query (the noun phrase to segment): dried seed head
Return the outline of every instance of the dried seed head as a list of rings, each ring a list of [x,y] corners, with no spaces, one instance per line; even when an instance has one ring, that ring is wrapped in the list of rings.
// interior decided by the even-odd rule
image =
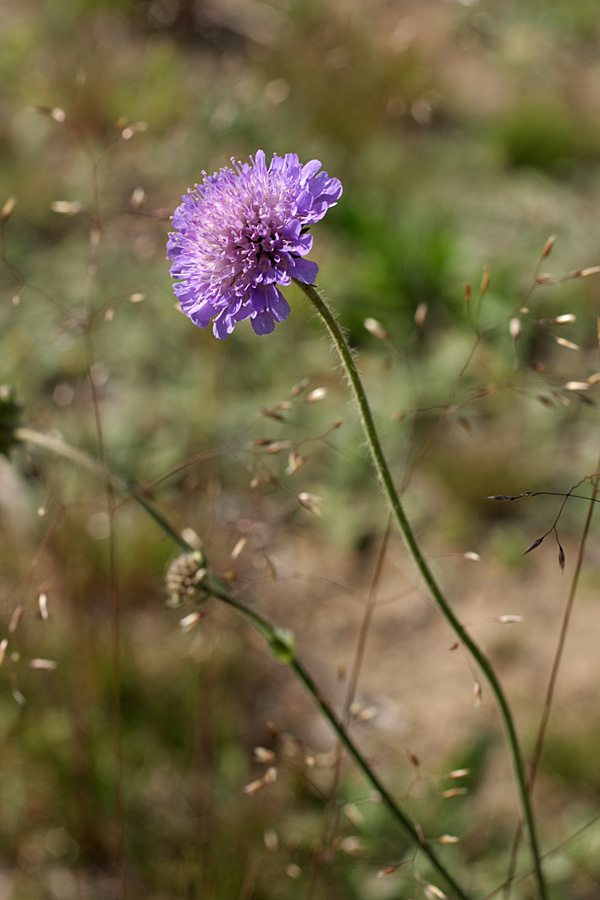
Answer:
[[[581,350],[581,347],[573,342],[572,342],[560,337],[554,337],[555,342],[559,345],[568,349],[572,350],[577,351]]]
[[[528,546],[528,548],[524,551],[523,555],[525,555],[529,553],[533,550],[540,546],[543,541],[545,536],[542,537],[537,539],[532,543]]]
[[[350,821],[356,828],[364,824],[364,817],[362,813],[354,803],[347,803],[342,807],[343,811]]]
[[[428,311],[428,307],[426,303],[423,302],[418,305],[414,315],[414,321],[416,326],[421,330],[424,326]]]
[[[411,750],[407,749],[406,754],[410,762],[417,770],[420,766],[420,762],[418,756]]]
[[[238,558],[245,547],[247,543],[247,537],[241,537],[236,544],[231,552],[231,558],[235,560]]]
[[[305,401],[308,405],[319,401],[325,397],[327,392],[326,388],[322,387],[317,387],[306,396]]]
[[[16,203],[16,199],[14,196],[10,196],[5,202],[0,213],[0,221],[3,222],[7,221],[10,217],[15,207]]]
[[[467,788],[450,788],[450,789],[443,791],[441,795],[443,799],[450,799],[467,794]]]
[[[263,407],[259,407],[258,411],[259,415],[268,418],[278,422],[285,422],[285,418],[279,413],[274,410]]]
[[[179,624],[182,631],[186,633],[190,631],[198,624],[201,619],[201,615],[199,612],[195,612],[188,615],[181,619]]]
[[[33,669],[42,670],[52,671],[56,669],[58,664],[56,661],[47,659],[36,658],[29,661],[29,667]]]
[[[563,324],[572,323],[576,321],[576,316],[572,314],[564,314],[557,316],[551,320],[551,324]]]
[[[298,496],[298,500],[302,506],[317,517],[321,516],[320,504],[323,504],[323,499],[317,496],[307,492],[301,492]]]
[[[377,320],[369,317],[370,318],[365,319],[363,324],[366,330],[374,336],[381,340],[389,340],[390,336],[389,334]]]
[[[280,441],[276,442],[274,440],[268,447],[267,453],[274,455],[289,450],[291,446],[291,441]]]
[[[147,195],[144,189],[140,187],[136,187],[133,192],[130,199],[130,206],[135,210],[139,209],[145,200]]]
[[[361,703],[356,701],[351,704],[350,710],[351,714],[357,722],[362,722],[371,720],[377,715],[377,711],[375,707],[363,707]]]
[[[279,841],[277,833],[274,829],[267,829],[264,833],[263,838],[265,846],[268,851],[273,852],[277,850],[279,846]]]
[[[266,771],[264,777],[264,783],[269,784],[274,783],[277,779],[277,769],[274,767],[269,767]]]
[[[77,201],[63,201],[59,200],[51,203],[50,207],[52,211],[61,214],[71,216],[78,214],[82,211],[82,205]]]
[[[490,274],[489,270],[487,266],[485,266],[483,272],[481,284],[480,289],[482,296],[486,292],[490,282]]]
[[[309,383],[309,379],[305,377],[292,387],[290,394],[293,398],[297,396],[304,391],[305,391]]]
[[[448,900],[447,895],[437,887],[432,884],[427,884],[424,889],[425,895],[430,900]]]
[[[339,846],[342,851],[352,856],[359,855],[363,849],[363,844],[357,836],[347,836],[342,839]]]
[[[294,450],[292,450],[289,455],[288,460],[288,465],[286,469],[286,474],[291,475],[306,462],[306,458],[300,455]]]
[[[551,235],[546,242],[541,258],[545,258],[549,255],[556,240],[556,235]]]
[[[510,334],[513,340],[516,341],[519,339],[521,332],[521,322],[519,318],[514,317],[510,319],[509,328]]]
[[[263,787],[265,783],[263,778],[254,781],[245,785],[243,789],[244,793],[249,794],[254,794]]]
[[[189,545],[195,550],[201,551],[202,547],[202,542],[200,538],[196,532],[191,527],[187,527],[182,530],[182,537],[186,542]]]
[[[207,596],[203,583],[207,573],[204,557],[200,550],[179,555],[170,565],[166,575],[166,585],[168,596],[167,604],[172,607],[178,607],[190,602],[202,602]]]
[[[142,121],[138,121],[130,126],[123,127],[121,131],[121,135],[124,140],[129,140],[137,134],[143,132],[147,129],[147,123]]]
[[[254,748],[254,756],[257,762],[265,764],[272,764],[276,761],[276,757],[273,751],[263,747],[258,746]]]
[[[40,617],[45,620],[48,619],[49,614],[48,611],[47,594],[42,591],[38,597],[38,604]]]
[[[398,865],[394,866],[390,866],[378,871],[376,875],[377,878],[383,877],[394,874],[398,871],[399,867]]]
[[[9,622],[8,629],[9,635],[15,632],[24,610],[24,608],[20,603],[14,609]]]
[[[26,698],[19,689],[16,681],[13,675],[11,678],[11,693],[16,703],[20,706],[24,706],[26,703]]]

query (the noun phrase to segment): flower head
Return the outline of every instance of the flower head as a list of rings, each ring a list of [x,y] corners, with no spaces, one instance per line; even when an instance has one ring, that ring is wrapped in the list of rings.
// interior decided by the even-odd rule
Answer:
[[[288,317],[291,309],[276,285],[288,285],[293,278],[310,285],[314,282],[318,269],[316,263],[303,259],[312,249],[312,237],[308,232],[311,225],[323,218],[329,207],[335,205],[342,192],[341,182],[321,170],[321,163],[315,159],[302,166],[296,154],[275,155],[267,168],[264,151],[259,150],[249,163],[236,163],[210,176],[204,173],[204,182],[190,190],[174,213],[172,221],[175,231],[169,235],[167,254],[172,263],[170,274],[176,280],[174,291],[183,312],[198,326],[204,328],[212,321],[215,337],[223,339],[232,333],[237,322],[249,318],[256,334],[270,334],[276,325]]]

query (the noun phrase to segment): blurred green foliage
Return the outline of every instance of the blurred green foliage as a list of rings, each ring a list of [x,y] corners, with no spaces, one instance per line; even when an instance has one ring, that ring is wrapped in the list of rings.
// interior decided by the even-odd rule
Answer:
[[[584,380],[597,369],[597,281],[590,277],[528,291],[536,271],[560,276],[598,261],[598,32],[596,2],[345,2],[341,0],[22,0],[0,10],[0,201],[15,196],[16,208],[2,224],[0,382],[15,386],[29,425],[60,433],[147,490],[175,525],[201,534],[213,565],[270,597],[265,559],[280,556],[282,568],[324,566],[330,555],[358,571],[386,524],[353,411],[326,343],[297,291],[289,290],[294,315],[267,341],[241,327],[225,344],[192,327],[175,309],[164,252],[169,216],[186,190],[208,172],[257,150],[315,157],[345,184],[341,202],[314,231],[320,281],[355,343],[391,458],[405,484],[407,505],[432,546],[461,550],[475,542],[509,568],[523,572],[522,550],[549,522],[544,503],[490,505],[486,494],[567,488],[597,467],[596,408],[564,383]],[[330,738],[310,732],[310,708],[295,696],[288,708],[288,677],[230,616],[212,608],[193,635],[181,634],[163,603],[162,575],[174,548],[132,503],[115,498],[113,582],[107,549],[107,493],[101,481],[44,455],[19,453],[1,470],[2,632],[10,638],[0,680],[1,891],[6,898],[71,897],[116,895],[121,864],[133,897],[290,898],[310,896],[321,878],[330,898],[393,897],[412,890],[412,867],[376,881],[376,872],[401,861],[405,849],[353,774],[343,769],[337,800],[359,803],[364,819],[339,825],[336,838],[358,836],[363,850],[346,852],[338,841],[318,856],[331,773],[311,770],[302,760]],[[512,825],[480,832],[472,812],[482,813],[498,738],[489,734],[456,752],[471,771],[471,795],[450,809],[433,787],[414,803],[426,828],[460,831],[464,846],[442,848],[457,871],[467,866],[482,893],[500,882]],[[599,732],[595,719],[577,737],[577,749],[554,736],[544,777],[552,784],[566,781],[574,805],[597,787],[585,742]],[[286,741],[266,721],[296,712],[297,755],[281,751],[280,781],[246,796],[242,788],[265,772],[252,758],[252,748],[265,742],[279,751]],[[295,621],[308,647],[328,602],[307,579],[274,609]],[[593,892],[593,848],[564,856],[556,884]],[[395,746],[383,753],[399,793],[411,778],[410,767]],[[263,439],[288,442],[307,461],[289,475],[287,453],[271,454]],[[296,500],[301,490],[324,497],[323,518],[312,517]],[[383,342],[363,328],[366,317],[375,317],[390,336]],[[39,619],[38,592],[49,591],[51,619]],[[38,657],[56,660],[57,671],[33,670],[27,662]],[[251,551],[232,561],[231,548],[249,534]],[[321,385],[329,390],[321,403],[306,403],[307,392]],[[578,526],[580,509],[570,506],[560,527]],[[523,322],[518,342],[510,337],[509,319],[520,314]],[[559,235],[551,257],[538,263],[547,237]],[[561,822],[551,816],[544,826],[557,844]],[[548,321],[566,312],[578,319],[557,327]],[[12,632],[8,624],[21,604],[25,613]],[[578,352],[556,343],[556,336],[581,345]],[[491,279],[480,300],[480,284],[487,265]],[[55,202],[77,204],[61,214]]]

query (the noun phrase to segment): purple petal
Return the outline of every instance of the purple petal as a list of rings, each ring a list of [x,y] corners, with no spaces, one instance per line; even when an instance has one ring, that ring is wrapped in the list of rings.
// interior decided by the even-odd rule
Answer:
[[[295,153],[272,157],[268,167],[264,150],[258,150],[248,163],[235,162],[210,176],[203,172],[203,181],[185,194],[172,219],[173,230],[168,236],[167,255],[171,263],[171,276],[175,279],[174,290],[183,312],[198,326],[204,328],[213,320],[213,331],[220,340],[231,334],[237,323],[249,317],[255,333],[266,334],[290,315],[290,308],[277,285],[285,286],[294,278],[305,283],[314,283],[318,270],[317,264],[303,259],[312,249],[313,239],[307,228],[321,219],[342,194],[341,182],[322,171],[318,159],[302,165]]]
[[[295,259],[290,267],[290,275],[297,280],[303,283],[310,284],[314,284],[318,271],[318,265],[312,261],[301,259]]]

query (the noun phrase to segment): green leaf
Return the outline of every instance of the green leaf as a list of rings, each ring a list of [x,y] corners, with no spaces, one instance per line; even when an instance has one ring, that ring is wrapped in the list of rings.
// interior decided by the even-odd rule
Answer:
[[[275,628],[269,640],[270,647],[275,657],[280,661],[286,664],[291,663],[295,657],[296,649],[295,638],[291,631],[285,629]]]

